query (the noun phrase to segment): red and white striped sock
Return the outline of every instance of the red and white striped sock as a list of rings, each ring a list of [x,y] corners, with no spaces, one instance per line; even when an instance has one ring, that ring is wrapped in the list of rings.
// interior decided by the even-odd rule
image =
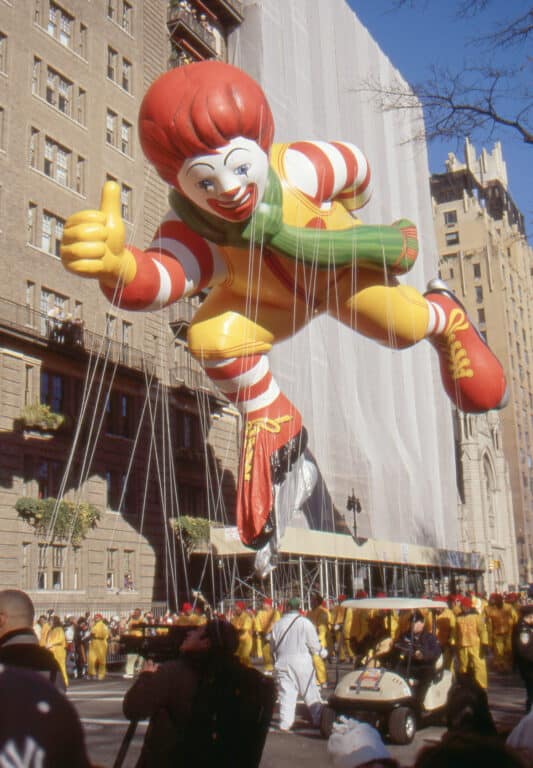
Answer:
[[[204,369],[207,375],[249,421],[253,419],[264,417],[272,418],[279,415],[281,405],[288,402],[281,392],[270,370],[268,357],[264,355],[250,355],[243,357],[204,362]]]

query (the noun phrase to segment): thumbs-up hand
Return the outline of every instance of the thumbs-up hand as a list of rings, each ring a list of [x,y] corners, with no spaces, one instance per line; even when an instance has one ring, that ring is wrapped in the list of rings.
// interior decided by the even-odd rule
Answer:
[[[120,186],[115,182],[105,182],[102,192],[99,210],[85,210],[77,213],[68,218],[65,224],[60,253],[63,264],[68,270],[80,276],[100,279],[105,285],[114,288],[120,279],[126,285],[132,281],[136,273],[136,263],[133,254],[125,248],[125,228],[121,213]]]

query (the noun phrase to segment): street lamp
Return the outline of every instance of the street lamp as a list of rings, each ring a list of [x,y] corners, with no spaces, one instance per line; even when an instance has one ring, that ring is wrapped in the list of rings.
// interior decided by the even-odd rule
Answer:
[[[352,493],[347,497],[347,501],[346,506],[347,510],[353,512],[353,537],[357,544],[360,545],[366,542],[368,540],[365,538],[361,538],[357,536],[357,515],[362,511],[362,506],[359,498],[355,496],[354,490],[352,487]]]

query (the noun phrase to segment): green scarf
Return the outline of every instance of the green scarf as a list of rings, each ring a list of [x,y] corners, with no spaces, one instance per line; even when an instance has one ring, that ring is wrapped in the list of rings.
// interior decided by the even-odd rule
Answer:
[[[273,169],[269,168],[268,180],[263,198],[250,218],[243,222],[229,222],[198,207],[174,189],[169,193],[169,203],[174,212],[195,232],[214,243],[224,246],[248,248],[250,243],[265,245],[285,256],[322,268],[344,266],[354,263],[360,266],[391,271],[396,274],[404,273],[412,267],[418,251],[418,242],[414,225],[408,219],[402,219],[390,225],[357,225],[343,230],[329,230],[297,227],[286,224],[282,217],[282,189],[280,181]]]

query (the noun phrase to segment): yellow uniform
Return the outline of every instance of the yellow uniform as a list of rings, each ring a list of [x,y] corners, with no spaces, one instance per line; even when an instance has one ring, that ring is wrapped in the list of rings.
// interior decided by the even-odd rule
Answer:
[[[244,609],[239,615],[235,615],[231,620],[233,627],[239,632],[239,644],[236,653],[243,665],[250,666],[251,664],[250,659],[253,641],[253,622],[252,618]]]
[[[357,650],[362,641],[367,635],[369,631],[368,625],[369,619],[369,611],[365,609],[356,608],[352,610],[352,614],[349,634],[351,648]]]
[[[109,629],[102,619],[97,619],[91,630],[91,636],[89,644],[88,661],[88,673],[90,677],[97,677],[101,680],[105,678],[106,674],[107,653],[109,633]]]
[[[488,636],[486,626],[481,616],[476,612],[472,610],[458,615],[456,625],[456,639],[460,674],[471,673],[482,688],[486,689],[488,685],[487,668],[485,659],[481,657],[481,646],[488,646]]]
[[[319,605],[307,612],[307,618],[312,622],[315,627],[320,643],[323,648],[327,648],[328,644],[328,628],[330,620],[330,615],[328,610],[323,605]],[[315,653],[313,656],[313,662],[316,674],[318,686],[327,684],[327,671],[324,659]]]
[[[59,665],[64,682],[67,687],[69,683],[66,668],[66,641],[64,631],[61,626],[50,628],[46,635],[46,646],[51,652]]]
[[[354,659],[354,654],[351,648],[350,638],[352,619],[352,610],[344,607],[338,603],[331,611],[331,623],[333,631],[333,637],[335,650],[341,662],[346,661],[346,655],[350,659]]]
[[[436,637],[443,651],[445,669],[451,669],[453,665],[454,652],[456,641],[456,629],[457,617],[451,608],[446,607],[436,615]]]
[[[265,671],[273,671],[273,662],[270,644],[266,637],[271,631],[275,623],[282,617],[278,610],[271,607],[263,607],[257,613],[254,622],[254,629],[257,634],[258,652],[259,658],[263,658]]]

